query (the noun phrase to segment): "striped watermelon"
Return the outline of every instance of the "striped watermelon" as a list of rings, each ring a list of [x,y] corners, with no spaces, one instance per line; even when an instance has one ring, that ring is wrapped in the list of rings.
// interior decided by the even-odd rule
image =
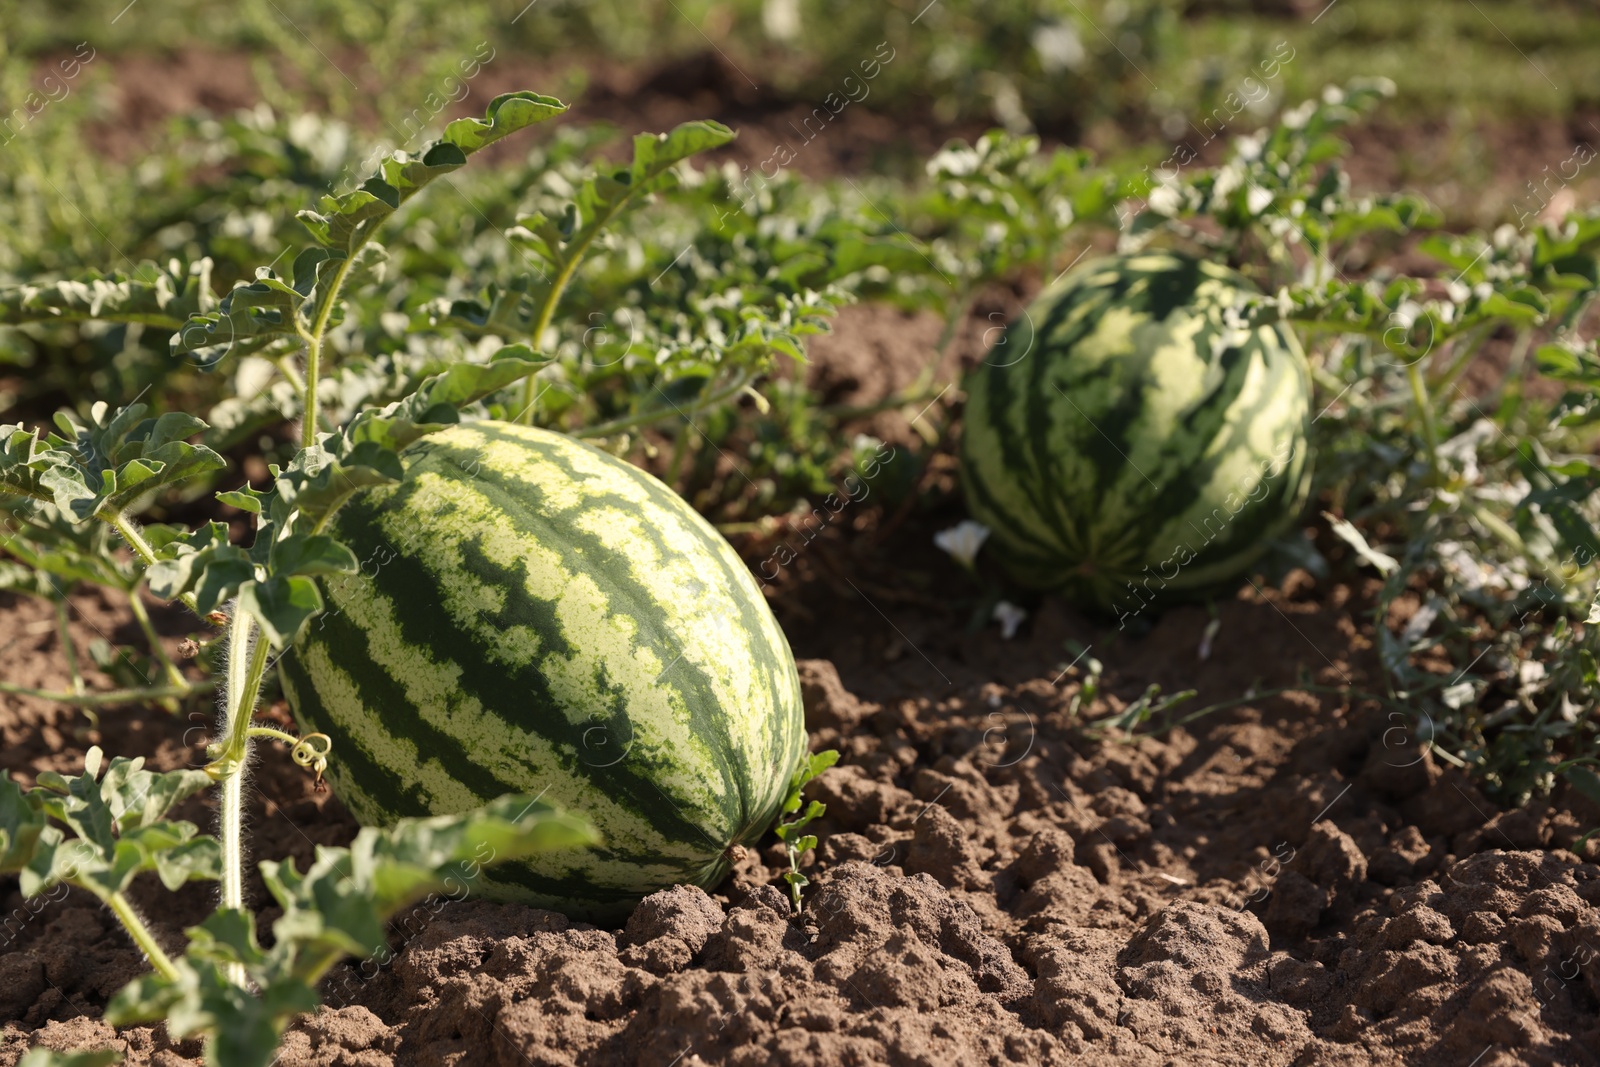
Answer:
[[[788,644],[750,573],[726,541],[667,486],[627,463],[558,433],[496,422],[474,422],[432,434],[405,450],[405,481],[360,493],[336,515],[334,532],[364,561],[361,573],[324,582],[327,610],[307,626],[280,666],[284,687],[300,727],[333,738],[329,775],[335,792],[364,824],[387,824],[400,817],[464,811],[511,791],[532,794],[591,820],[603,837],[603,846],[493,868],[491,894],[602,921],[617,920],[641,896],[674,883],[714,884],[728,872],[731,846],[753,843],[773,822],[806,743],[797,671]]]
[[[1245,329],[1232,311],[1250,283],[1222,266],[1160,251],[1087,261],[1043,292],[969,375],[961,452],[964,491],[973,516],[992,529],[990,544],[1014,580],[1029,587],[1060,590],[1079,602],[1124,616],[1149,606],[1202,595],[1237,580],[1300,509],[1309,480],[1306,441],[1310,395],[1305,360],[1293,333],[1278,324]]]

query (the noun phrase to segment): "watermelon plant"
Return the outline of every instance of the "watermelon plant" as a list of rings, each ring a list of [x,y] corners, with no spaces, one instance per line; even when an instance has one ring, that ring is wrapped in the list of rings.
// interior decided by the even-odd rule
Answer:
[[[548,264],[507,302],[431,302],[418,316],[485,336],[429,375],[429,360],[390,361],[378,387],[408,391],[383,405],[334,367],[353,292],[371,284],[388,255],[372,238],[425,186],[458,170],[473,152],[566,110],[557,99],[525,92],[496,97],[481,119],[455,120],[420,157],[392,153],[366,183],[299,215],[311,239],[282,278],[270,267],[214,298],[205,263],[23,287],[0,298],[6,321],[52,328],[74,320],[170,327],[172,357],[214,370],[229,358],[258,358],[282,378],[300,446],[255,485],[216,491],[217,503],[255,520],[251,544],[237,544],[226,522],[148,522],[147,508],[213,487],[228,461],[205,442],[206,422],[181,410],[151,416],[143,403],[56,415],[54,434],[15,424],[0,428],[0,490],[9,524],[10,586],[64,603],[69,585],[87,579],[120,591],[150,636],[151,664],[126,664],[144,683],[109,692],[29,693],[86,706],[190,697],[201,691],[161,650],[138,598],[146,590],[225,630],[206,650],[219,664],[222,715],[204,769],[158,773],[90,748],[82,775],[41,774],[34,789],[0,782],[0,872],[17,872],[29,897],[65,883],[93,892],[120,920],[153,968],[113,998],[106,1017],[117,1024],[165,1018],[174,1037],[205,1035],[211,1062],[265,1065],[290,1018],[317,1005],[316,982],[343,954],[381,951],[388,915],[445,883],[613,920],[642,894],[678,882],[712,883],[797,800],[796,767],[807,768],[798,681],[791,652],[751,575],[721,536],[684,501],[646,473],[576,438],[525,425],[541,397],[535,376],[559,364],[545,351],[486,332],[487,323],[548,343],[561,298],[589,249],[603,247],[607,225],[680,180],[682,160],[733,137],[715,122],[635,138],[632,163],[576,182],[564,210],[525,215],[517,239]],[[244,789],[258,740],[286,744],[295,763],[328,777],[366,826],[347,849],[320,849],[309,871],[266,859],[257,864],[283,913],[263,949],[245,898]],[[677,356],[697,390],[638,389],[638,410],[598,420],[590,435],[624,448],[629,428],[700,409],[743,392],[765,362],[794,349],[788,325],[754,314],[714,347],[690,329]],[[159,942],[125,896],[130,881],[151,870],[171,889],[196,878],[219,882],[219,907],[177,955]],[[304,733],[296,735],[253,718],[276,665]],[[177,804],[216,787],[218,835],[171,816]]]

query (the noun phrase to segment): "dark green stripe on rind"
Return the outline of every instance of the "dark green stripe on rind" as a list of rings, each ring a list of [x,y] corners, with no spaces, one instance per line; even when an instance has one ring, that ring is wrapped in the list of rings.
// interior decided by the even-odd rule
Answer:
[[[284,683],[302,725],[334,737],[333,786],[364,822],[468,807],[509,791],[530,792],[596,819],[607,847],[508,867],[495,876],[505,895],[594,916],[675,880],[705,883],[726,873],[726,846],[753,841],[770,825],[805,742],[793,657],[755,582],[726,543],[680,499],[643,472],[558,434],[478,422],[441,433],[408,450],[405,484],[359,495],[336,519],[337,531],[369,565],[367,575],[324,583],[331,610],[313,622],[283,666]],[[592,694],[582,708],[564,705],[557,692]],[[590,744],[594,730],[614,745],[597,753]],[[576,633],[562,618],[590,620]]]
[[[1037,587],[1063,589],[1080,600],[1111,609],[1209,591],[1241,572],[1297,512],[1303,496],[1310,383],[1293,335],[1277,327],[1231,331],[1223,314],[1247,283],[1223,268],[1187,257],[1156,253],[1091,260],[1042,294],[968,378],[968,401],[962,445],[963,483],[971,512],[992,529],[990,544],[1017,580]],[[1285,469],[1265,481],[1243,461],[1270,461],[1287,450]]]

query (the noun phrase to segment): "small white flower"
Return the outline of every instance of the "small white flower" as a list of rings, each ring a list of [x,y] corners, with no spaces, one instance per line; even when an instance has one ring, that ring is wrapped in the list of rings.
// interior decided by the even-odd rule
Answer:
[[[1301,104],[1284,112],[1280,120],[1281,124],[1287,129],[1298,129],[1304,127],[1316,108],[1316,100],[1306,100]]]
[[[769,38],[778,41],[789,41],[799,36],[801,31],[801,14],[798,0],[767,0],[762,9],[763,28]]]
[[[1079,68],[1087,58],[1087,53],[1074,26],[1065,22],[1052,22],[1040,26],[1033,34],[1032,43],[1039,57],[1039,63],[1045,73],[1050,74]]]
[[[1021,624],[1027,617],[1027,611],[1005,600],[1001,600],[993,607],[992,618],[1000,624],[1002,639],[1009,640],[1013,638]]]
[[[1230,161],[1217,169],[1211,192],[1211,198],[1214,203],[1221,204],[1234,191],[1243,185],[1247,180],[1244,168],[1237,163]]]
[[[943,550],[964,568],[972,569],[976,556],[990,533],[990,529],[978,522],[968,519],[955,526],[939,532],[934,537],[935,545]]]
[[[1258,185],[1254,185],[1248,190],[1246,205],[1250,215],[1258,215],[1272,204],[1274,197],[1270,191]]]
[[[1182,201],[1180,193],[1176,186],[1163,183],[1150,191],[1147,202],[1149,210],[1157,215],[1168,216],[1176,215],[1180,209]]]

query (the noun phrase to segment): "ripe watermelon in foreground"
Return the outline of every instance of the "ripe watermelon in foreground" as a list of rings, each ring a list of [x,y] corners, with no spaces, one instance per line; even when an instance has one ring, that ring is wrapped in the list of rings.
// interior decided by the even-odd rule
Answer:
[[[786,640],[748,569],[724,539],[667,486],[625,462],[558,433],[495,422],[475,422],[435,433],[406,449],[404,482],[361,492],[336,515],[334,532],[364,561],[361,573],[323,582],[327,611],[309,623],[280,667],[285,689],[300,727],[329,734],[334,744],[329,774],[335,792],[363,823],[388,824],[399,817],[465,811],[509,792],[527,793],[589,819],[604,838],[600,849],[554,853],[490,870],[489,894],[600,920],[615,920],[642,896],[674,883],[713,884],[728,872],[730,846],[752,843],[772,825],[806,745],[798,675]]]
[[[1224,267],[1160,251],[1087,261],[1041,294],[968,377],[961,459],[964,490],[972,516],[992,529],[990,544],[1012,577],[1028,587],[1060,590],[1080,602],[1125,616],[1147,606],[1204,595],[1237,580],[1301,509],[1309,480],[1306,438],[1311,391],[1304,356],[1291,331],[1278,324],[1245,328],[1233,310],[1250,283]]]

